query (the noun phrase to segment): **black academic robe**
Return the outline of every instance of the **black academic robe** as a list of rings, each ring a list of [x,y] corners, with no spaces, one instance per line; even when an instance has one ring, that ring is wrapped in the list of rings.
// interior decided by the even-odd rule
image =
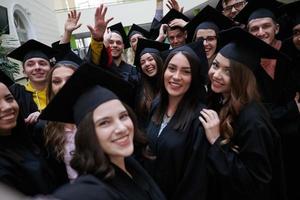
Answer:
[[[27,119],[28,115],[39,110],[33,99],[32,93],[26,90],[24,86],[16,83],[9,87],[9,88],[11,92],[15,98],[17,102],[20,107],[20,111],[21,111],[23,116]]]
[[[285,168],[287,180],[287,187],[288,195],[290,200],[296,200],[300,199],[300,192],[297,184],[295,184],[300,178],[300,162],[295,160],[299,157],[298,152],[299,152],[298,145],[299,147],[298,141],[300,141],[300,119],[294,121],[294,124],[298,125],[297,131],[291,132],[285,132],[288,134],[282,134],[283,149],[284,157]],[[282,51],[291,57],[293,61],[293,65],[295,66],[295,71],[292,75],[296,78],[293,79],[299,82],[293,82],[298,85],[297,88],[300,93],[300,52],[294,45],[291,40],[288,40],[283,43],[282,47]]]
[[[185,131],[179,131],[174,129],[172,125],[178,120],[177,113],[175,113],[171,120],[158,137],[158,133],[161,125],[150,121],[147,131],[147,134],[149,141],[150,148],[156,158],[155,160],[146,160],[143,164],[149,173],[154,179],[169,200],[204,199],[206,198],[206,177],[207,173],[206,166],[206,157],[209,145],[205,135],[204,130],[198,118],[200,111],[203,107],[203,105],[199,105],[197,109],[195,109],[193,119],[187,127]]]
[[[165,198],[155,183],[142,167],[133,158],[129,157],[125,161],[126,168],[132,176],[131,178],[123,171],[121,169],[114,165],[115,172],[115,176],[113,178],[106,180],[102,180],[93,175],[84,175],[75,180],[75,182],[59,189],[52,195],[55,197],[62,200],[69,200],[83,199],[96,200],[100,199],[111,200],[164,200]]]
[[[0,136],[0,182],[1,182],[9,186],[26,195],[32,196],[39,194],[48,194],[53,192],[59,185],[56,178],[55,173],[52,169],[49,168],[39,149],[33,145],[27,138],[23,138],[19,136],[12,135],[8,136]]]
[[[220,138],[212,145],[208,153],[208,165],[210,173],[209,182],[209,199],[216,200],[282,200],[286,199],[286,191],[283,167],[282,153],[280,136],[271,123],[265,110],[258,102],[253,102],[248,104],[243,108],[238,116],[234,119],[233,128],[234,136],[230,144],[222,145]],[[232,145],[237,147],[237,152],[231,149]]]

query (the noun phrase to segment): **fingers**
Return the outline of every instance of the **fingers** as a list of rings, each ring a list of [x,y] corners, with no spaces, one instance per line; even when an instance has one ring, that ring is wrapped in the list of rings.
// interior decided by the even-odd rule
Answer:
[[[32,124],[37,122],[38,120],[38,118],[40,114],[39,112],[33,112],[35,113],[31,113],[25,120],[25,123],[28,124]]]
[[[106,20],[106,25],[114,19],[114,17],[109,18],[111,19]]]
[[[92,26],[88,25],[87,26],[87,27],[89,30],[92,35],[94,32],[94,28]]]

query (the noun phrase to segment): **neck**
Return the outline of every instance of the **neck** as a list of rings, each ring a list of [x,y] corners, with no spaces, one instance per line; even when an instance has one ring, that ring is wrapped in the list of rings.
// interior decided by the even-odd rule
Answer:
[[[122,59],[121,55],[120,57],[117,57],[113,58],[114,63],[118,66],[119,66],[122,60]]]
[[[182,98],[181,96],[179,97],[170,97],[169,95],[169,101],[166,113],[167,116],[169,117],[173,116],[177,109],[177,107],[180,102]]]
[[[132,177],[130,173],[127,171],[125,164],[125,158],[123,157],[113,157],[113,158],[111,157],[110,159],[112,163],[116,165],[117,166],[129,176]]]
[[[45,82],[41,82],[37,83],[30,81],[31,86],[38,91],[43,91],[41,90],[45,89],[46,85],[46,80]]]

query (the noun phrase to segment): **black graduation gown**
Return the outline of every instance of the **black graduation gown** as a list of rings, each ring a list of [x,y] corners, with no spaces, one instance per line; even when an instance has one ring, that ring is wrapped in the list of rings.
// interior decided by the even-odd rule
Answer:
[[[23,116],[27,119],[28,115],[39,110],[33,99],[32,93],[26,90],[24,86],[16,83],[9,87],[9,89],[15,98],[17,102],[20,107],[20,111],[21,111]]]
[[[129,157],[125,161],[126,168],[131,174],[133,178],[132,179],[124,172],[116,166],[114,166],[115,171],[115,175],[112,179],[104,180],[106,181],[101,180],[95,176],[91,175],[87,175],[81,176],[73,183],[61,188],[52,195],[58,199],[65,200],[87,199],[91,200],[95,199],[116,200],[164,200],[165,198],[157,186],[151,178],[139,164],[133,158]]]
[[[175,120],[176,122],[177,112],[174,115],[168,124],[163,130],[159,136],[158,135],[160,124],[155,124],[152,120],[149,124],[147,132],[150,148],[156,158],[155,160],[144,161],[144,166],[157,183],[168,200],[204,199],[206,198],[206,177],[207,173],[206,166],[206,158],[209,145],[205,135],[204,130],[198,118],[200,111],[204,106],[199,105],[198,109],[195,110],[193,119],[188,126],[185,132],[180,132],[171,127]]]
[[[299,185],[294,183],[300,181],[300,162],[296,160],[299,156],[298,154],[299,150],[298,145],[299,147],[300,135],[300,116],[298,119],[294,121],[295,125],[298,125],[297,129],[293,132],[285,132],[288,134],[282,134],[283,148],[284,161],[285,165],[285,169],[287,180],[287,187],[288,195],[290,200],[296,200],[300,199],[300,192],[298,186]],[[291,40],[288,40],[283,43],[282,47],[282,51],[291,57],[293,61],[293,65],[295,66],[295,71],[293,74],[296,80],[295,84],[298,84],[297,88],[300,93],[300,51],[296,49],[294,45]]]
[[[284,176],[281,143],[280,136],[273,127],[263,107],[255,102],[253,102],[246,105],[234,121],[233,128],[234,132],[234,136],[231,144],[220,145],[220,138],[212,145],[208,153],[208,160],[210,172],[209,185],[209,199],[228,200],[282,200],[286,199],[285,183]],[[238,146],[238,154],[229,147],[233,145]]]
[[[26,195],[48,194],[58,187],[58,184],[53,171],[49,168],[41,154],[38,148],[34,147],[26,138],[20,138],[20,136],[11,135],[9,136],[0,136],[0,182],[4,183],[13,188]]]

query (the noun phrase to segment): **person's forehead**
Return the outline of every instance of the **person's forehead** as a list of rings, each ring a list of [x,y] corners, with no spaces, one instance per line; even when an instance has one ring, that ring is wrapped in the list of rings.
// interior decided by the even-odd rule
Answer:
[[[130,37],[130,41],[131,39],[140,38],[144,38],[144,36],[142,34],[138,33],[135,34]]]
[[[230,6],[236,3],[242,2],[245,0],[227,0],[227,4],[225,0],[223,0],[223,5],[228,6]]]
[[[212,29],[198,29],[197,34],[197,36],[216,36],[216,34],[214,30]]]
[[[177,29],[171,29],[173,30],[169,29],[167,33],[169,34],[167,35],[177,35],[183,33],[183,31],[179,28],[175,28]]]
[[[265,17],[263,18],[259,18],[251,20],[248,24],[249,27],[257,25],[260,25],[268,23],[274,23],[273,19],[269,17]]]
[[[43,58],[35,57],[28,59],[24,62],[26,63],[31,62],[39,62],[43,61],[48,63],[48,60],[47,60]]]
[[[122,38],[118,33],[112,32],[112,35],[110,39],[114,41],[119,41],[123,42],[123,39]]]
[[[300,30],[300,24],[297,24],[297,25],[293,27],[293,30]]]

